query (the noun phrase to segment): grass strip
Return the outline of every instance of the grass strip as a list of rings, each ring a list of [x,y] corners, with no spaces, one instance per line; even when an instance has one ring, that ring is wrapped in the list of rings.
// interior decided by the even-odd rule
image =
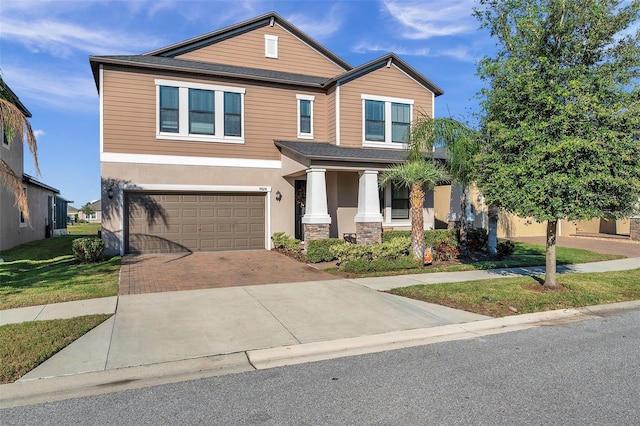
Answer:
[[[456,283],[421,285],[392,289],[390,293],[480,314],[496,317],[594,305],[634,300],[640,299],[640,269],[625,271],[576,274],[559,274],[556,279],[560,289],[553,291],[548,291],[541,285],[542,279],[538,277],[526,277],[493,279]]]
[[[77,339],[110,317],[110,314],[100,314],[64,319],[26,322],[17,324],[9,324],[0,327],[0,383],[9,383],[15,381],[39,365]]]
[[[4,251],[0,255],[5,261],[0,264],[0,309],[5,309],[69,301],[112,296],[118,293],[118,276],[120,268],[120,257],[115,257],[101,262],[89,264],[80,264],[71,253],[71,243],[77,237],[68,235],[39,241],[22,245],[10,250]]]

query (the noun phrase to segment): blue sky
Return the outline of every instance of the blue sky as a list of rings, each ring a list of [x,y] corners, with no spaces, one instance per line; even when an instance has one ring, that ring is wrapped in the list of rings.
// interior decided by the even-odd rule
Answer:
[[[55,1],[3,0],[0,4],[0,66],[3,78],[32,113],[31,125],[37,134],[41,175],[40,180],[56,188],[77,207],[100,197],[99,127],[98,96],[88,61],[90,55],[140,54],[219,29],[271,11],[275,11],[351,64],[356,66],[393,51],[444,90],[445,94],[436,100],[436,115],[470,121],[478,106],[476,95],[482,84],[475,74],[477,61],[494,50],[494,43],[472,15],[474,0],[433,0],[411,1],[386,0],[338,1],[241,1],[135,0],[123,1]],[[25,157],[25,172],[36,176],[32,159]]]

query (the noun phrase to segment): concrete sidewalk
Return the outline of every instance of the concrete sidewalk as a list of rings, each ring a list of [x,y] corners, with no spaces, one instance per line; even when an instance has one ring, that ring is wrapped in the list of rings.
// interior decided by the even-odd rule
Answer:
[[[120,385],[129,383],[135,387],[208,376],[356,354],[522,329],[545,323],[589,318],[597,308],[525,315],[497,319],[395,296],[378,290],[417,284],[463,281],[544,273],[544,268],[513,268],[499,270],[425,274],[361,279],[320,281],[130,295],[108,298],[4,311],[0,311],[0,323],[4,323],[112,312],[116,314],[13,384],[0,385],[0,407],[30,403],[122,389]],[[640,258],[559,267],[559,272],[594,272],[640,268]],[[640,301],[609,306],[600,309],[639,309]]]

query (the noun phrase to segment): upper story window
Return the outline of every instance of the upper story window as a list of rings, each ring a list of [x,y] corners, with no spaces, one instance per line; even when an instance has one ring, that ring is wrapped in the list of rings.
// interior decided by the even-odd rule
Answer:
[[[313,107],[315,96],[305,95],[297,95],[298,109],[298,138],[307,139],[313,139]]]
[[[278,36],[268,35],[265,34],[265,57],[277,59],[278,57]]]
[[[244,99],[245,89],[242,88],[157,79],[155,83],[157,87],[157,139],[236,143],[244,143]]]
[[[413,105],[413,100],[407,99],[383,97],[372,95],[362,95],[363,107],[363,146],[378,147],[392,147],[403,148],[408,141]]]
[[[214,95],[215,91],[196,89],[189,89],[189,132],[193,134],[206,134],[211,135],[215,134]]]

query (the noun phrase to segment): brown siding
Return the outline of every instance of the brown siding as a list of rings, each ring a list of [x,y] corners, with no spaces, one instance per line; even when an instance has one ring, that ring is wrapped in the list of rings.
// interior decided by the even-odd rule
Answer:
[[[381,96],[414,99],[414,120],[420,111],[433,117],[432,104],[433,94],[393,65],[389,68],[385,67],[381,68],[345,84],[340,87],[340,145],[345,146],[362,146],[363,139],[362,132],[362,103],[361,94],[367,94]]]
[[[104,73],[104,110],[104,152],[234,158],[264,159],[275,160],[281,158],[273,143],[273,139],[297,139],[297,105],[296,94],[315,95],[314,112],[314,128],[316,140],[326,140],[326,97],[323,92],[303,91],[293,88],[286,88],[257,84],[246,84],[236,81],[188,78],[174,75],[166,75],[150,72],[132,72],[121,69],[106,69]],[[245,144],[161,140],[156,140],[156,78],[211,84],[217,84],[245,88]]]
[[[233,65],[318,76],[332,77],[345,71],[340,67],[290,33],[277,24],[273,27],[265,26],[197,50],[177,56],[175,58]],[[265,57],[265,35],[278,36],[278,59]]]
[[[336,113],[336,86],[333,86],[328,92],[327,97],[326,120],[327,136],[327,140],[335,145],[336,137],[336,119],[335,121]]]

